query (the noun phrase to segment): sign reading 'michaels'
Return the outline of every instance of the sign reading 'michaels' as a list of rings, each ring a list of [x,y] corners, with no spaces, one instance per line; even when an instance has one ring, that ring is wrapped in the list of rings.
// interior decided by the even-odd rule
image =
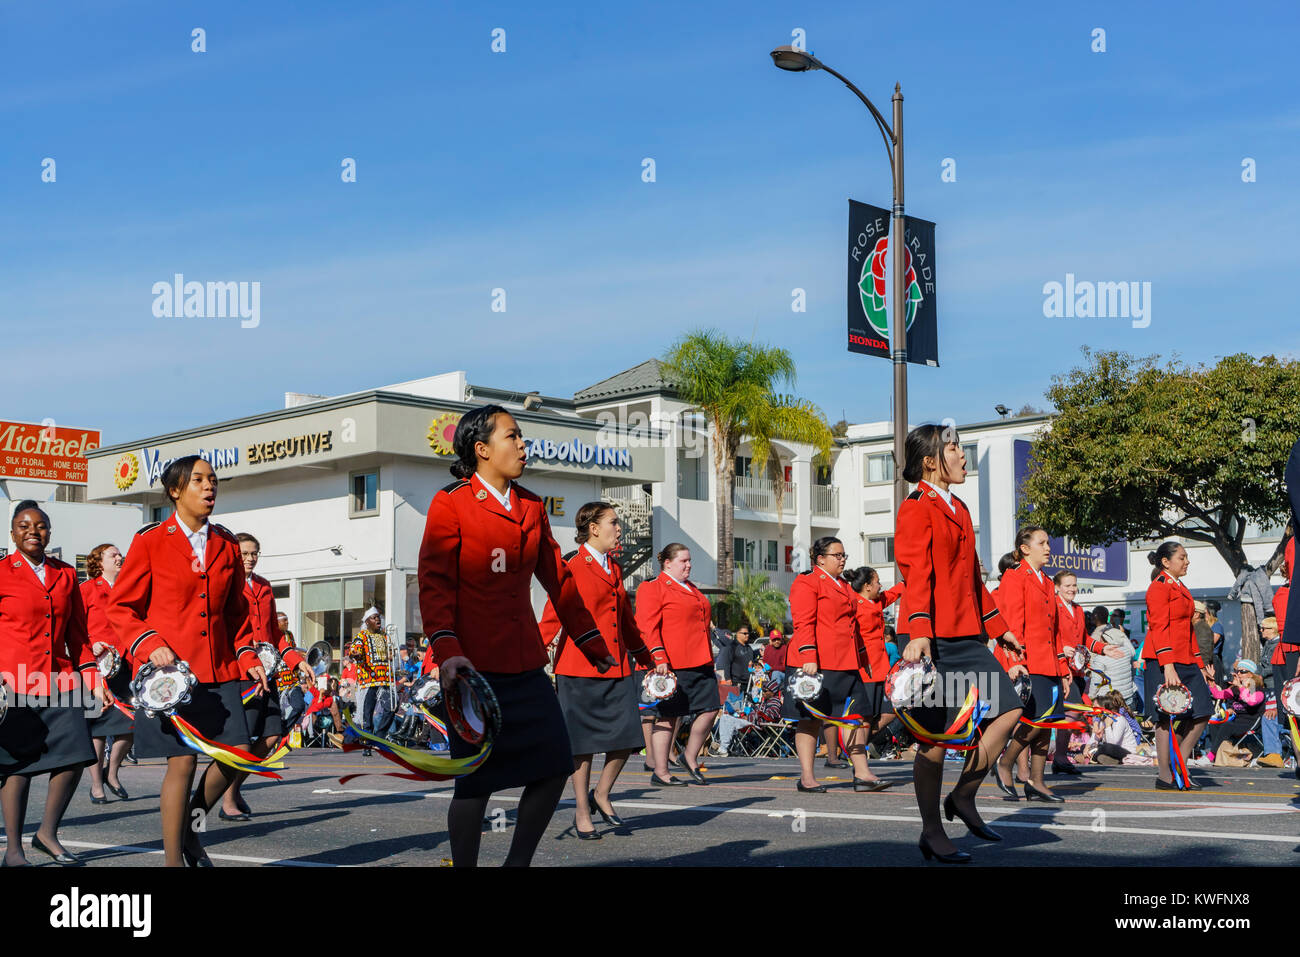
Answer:
[[[50,423],[43,424],[0,421],[0,478],[51,482],[65,484],[87,484],[87,461],[84,453],[100,447],[100,431],[58,426]]]

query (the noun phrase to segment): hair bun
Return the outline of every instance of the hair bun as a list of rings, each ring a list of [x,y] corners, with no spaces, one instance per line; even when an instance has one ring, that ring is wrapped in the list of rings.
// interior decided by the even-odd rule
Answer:
[[[1148,561],[1152,566],[1156,566],[1158,563],[1158,557],[1156,551],[1149,551],[1146,556]]]

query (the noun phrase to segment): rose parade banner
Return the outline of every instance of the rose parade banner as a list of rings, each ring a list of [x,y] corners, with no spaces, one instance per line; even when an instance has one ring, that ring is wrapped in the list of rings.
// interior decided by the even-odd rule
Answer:
[[[890,213],[884,209],[849,200],[848,292],[848,351],[890,358],[888,294],[891,279],[887,264]],[[904,265],[907,306],[905,330],[908,362],[938,367],[935,267],[935,224],[905,215]]]

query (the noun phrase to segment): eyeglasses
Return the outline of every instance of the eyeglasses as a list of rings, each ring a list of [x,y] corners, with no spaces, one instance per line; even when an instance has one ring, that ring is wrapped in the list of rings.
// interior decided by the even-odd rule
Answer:
[[[846,560],[846,552],[832,553],[828,552],[824,553],[825,557],[837,559],[842,560]]]

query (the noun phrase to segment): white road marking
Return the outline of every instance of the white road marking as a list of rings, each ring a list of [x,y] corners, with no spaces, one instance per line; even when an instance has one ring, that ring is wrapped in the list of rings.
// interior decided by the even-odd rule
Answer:
[[[310,861],[301,861],[290,859],[268,858],[208,852],[208,856],[214,860],[222,860],[242,864],[272,865],[302,867],[334,867],[339,865]],[[104,844],[60,838],[61,843],[66,847],[81,848],[92,850],[111,850],[142,854],[148,854],[162,856],[164,852],[159,849],[128,845]]]

